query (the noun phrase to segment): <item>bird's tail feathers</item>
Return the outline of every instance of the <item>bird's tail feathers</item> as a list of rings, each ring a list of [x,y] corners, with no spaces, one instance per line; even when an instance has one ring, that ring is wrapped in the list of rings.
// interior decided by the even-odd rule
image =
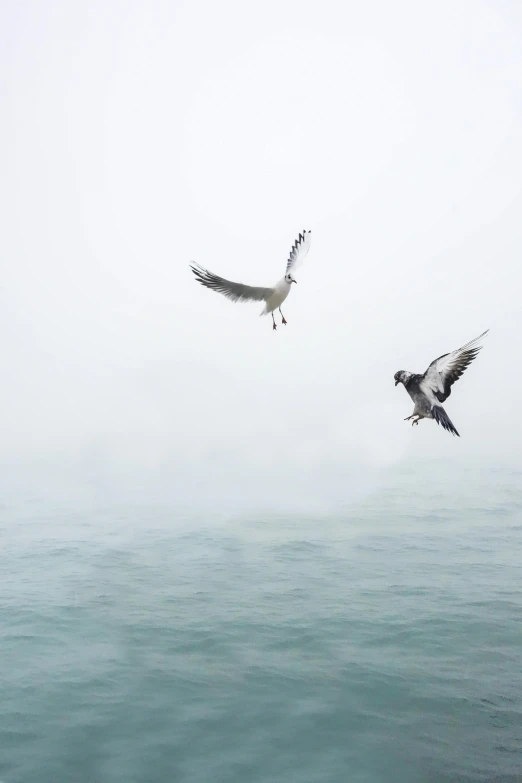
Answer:
[[[432,413],[434,418],[438,425],[442,426],[446,430],[454,435],[460,436],[445,410],[442,406],[434,405],[432,408]]]

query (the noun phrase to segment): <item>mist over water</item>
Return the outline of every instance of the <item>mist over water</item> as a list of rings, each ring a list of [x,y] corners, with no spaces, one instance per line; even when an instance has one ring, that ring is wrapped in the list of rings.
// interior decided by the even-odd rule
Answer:
[[[373,490],[334,513],[267,513],[188,510],[173,503],[130,503],[123,498],[57,504],[36,494],[12,496],[1,512],[3,590],[0,657],[3,683],[0,713],[0,777],[8,783],[175,781],[280,782],[291,780],[332,783],[347,779],[369,783],[522,780],[520,757],[522,714],[520,655],[522,523],[522,474],[502,468],[463,469],[459,475],[436,462],[427,469],[392,469]]]

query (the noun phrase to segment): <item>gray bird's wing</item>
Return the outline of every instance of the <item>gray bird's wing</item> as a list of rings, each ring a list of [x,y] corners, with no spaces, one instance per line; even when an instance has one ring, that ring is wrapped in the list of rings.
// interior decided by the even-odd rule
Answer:
[[[292,246],[286,268],[286,273],[293,271],[300,265],[309,251],[311,239],[311,231],[303,230],[302,234],[300,233],[298,238],[295,241],[293,246]]]
[[[419,387],[426,396],[432,399],[434,395],[439,403],[443,403],[451,393],[451,387],[461,376],[482,348],[477,342],[486,336],[489,330],[485,332],[459,349],[441,356],[432,362],[420,380]]]
[[[204,286],[220,293],[235,302],[258,301],[267,301],[274,292],[274,288],[256,287],[250,286],[230,281],[212,273],[198,265],[191,265],[191,268],[197,280]]]

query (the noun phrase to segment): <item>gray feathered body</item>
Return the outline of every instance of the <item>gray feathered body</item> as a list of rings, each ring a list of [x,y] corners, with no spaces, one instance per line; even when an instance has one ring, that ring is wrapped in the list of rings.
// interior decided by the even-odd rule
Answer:
[[[403,383],[409,395],[414,403],[414,415],[421,416],[425,418],[433,419],[432,406],[427,397],[420,388],[420,383],[423,377],[421,374],[406,374],[410,377],[406,378]]]
[[[426,374],[415,374],[405,371],[401,371],[396,375],[396,379],[403,384],[414,403],[414,410],[412,416],[417,416],[421,418],[433,419],[446,430],[452,434],[460,437],[458,432],[442,405],[438,404],[439,398],[432,395],[423,385],[426,379]],[[450,394],[449,388],[444,399]]]
[[[446,430],[454,435],[460,436],[442,405],[451,393],[451,387],[462,375],[481,349],[477,342],[488,333],[485,332],[461,348],[439,357],[432,362],[424,374],[414,374],[407,371],[398,371],[395,375],[395,384],[402,383],[415,404],[412,416],[423,418],[433,419]]]

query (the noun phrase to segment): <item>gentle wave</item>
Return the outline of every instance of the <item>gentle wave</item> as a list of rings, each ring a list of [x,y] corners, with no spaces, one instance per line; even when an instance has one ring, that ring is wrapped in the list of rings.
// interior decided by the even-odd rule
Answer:
[[[327,783],[444,783],[522,780],[522,679],[520,666],[522,507],[500,499],[452,517],[451,508],[430,508],[425,497],[411,487],[413,513],[402,515],[372,500],[372,512],[303,520],[293,518],[233,519],[209,525],[207,519],[176,527],[174,514],[141,520],[129,509],[129,526],[120,508],[111,531],[111,512],[54,516],[45,508],[45,526],[21,510],[18,527],[11,526],[17,511],[10,506],[3,560],[2,623],[0,630],[3,696],[0,705],[0,776],[8,783],[114,783],[118,782]]]

